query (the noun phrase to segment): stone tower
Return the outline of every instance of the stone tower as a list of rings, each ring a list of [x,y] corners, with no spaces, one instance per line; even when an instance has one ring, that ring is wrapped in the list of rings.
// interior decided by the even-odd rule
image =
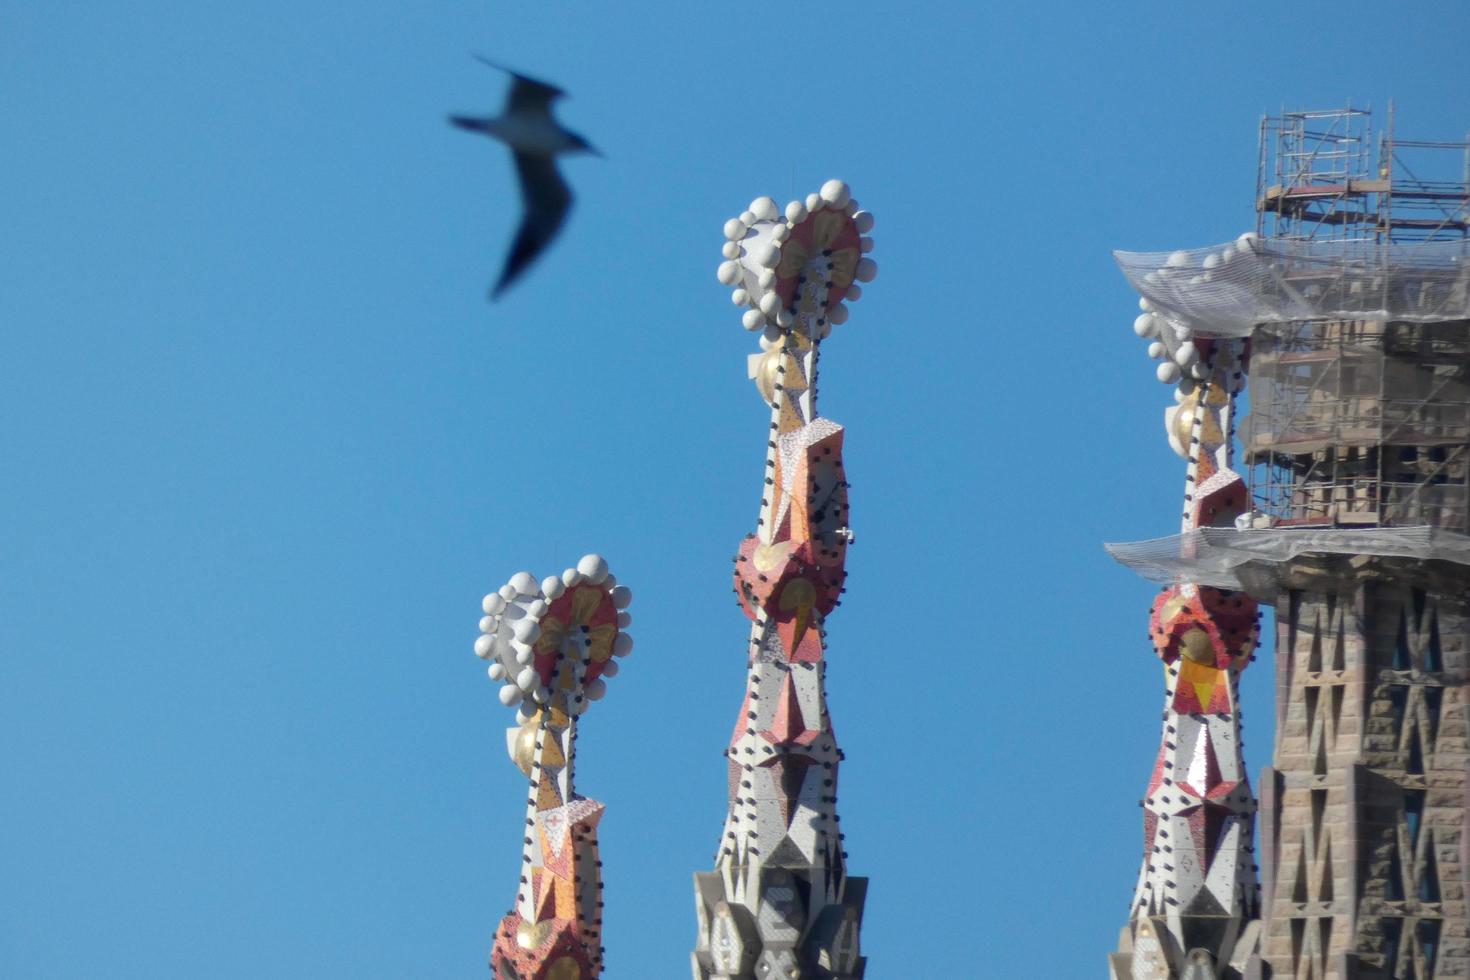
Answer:
[[[1145,299],[1146,330],[1166,341],[1181,326],[1199,336],[1249,338],[1249,416],[1241,435],[1254,506],[1233,528],[1203,529],[1165,540],[1114,547],[1116,556],[1161,581],[1196,581],[1246,590],[1276,607],[1277,744],[1259,783],[1259,835],[1263,891],[1261,953],[1247,977],[1428,979],[1470,975],[1470,917],[1466,907],[1467,835],[1467,680],[1470,669],[1470,144],[1395,140],[1392,126],[1375,142],[1364,110],[1284,114],[1263,122],[1257,231],[1223,247],[1166,255],[1118,254],[1125,273]]]

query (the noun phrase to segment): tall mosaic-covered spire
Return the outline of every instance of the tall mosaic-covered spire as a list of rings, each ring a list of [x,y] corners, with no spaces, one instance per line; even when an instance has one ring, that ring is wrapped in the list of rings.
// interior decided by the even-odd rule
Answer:
[[[735,592],[751,624],[745,691],[727,755],[729,807],[713,871],[695,873],[698,942],[691,961],[695,980],[746,980],[801,977],[857,980],[865,974],[859,936],[867,881],[848,876],[836,808],[840,752],[825,700],[825,622],[843,591],[845,555],[851,541],[840,425],[817,415],[817,363],[821,342],[848,317],[846,305],[877,272],[870,258],[872,215],[859,209],[844,182],[834,180],[781,212],[771,198],[758,198],[743,214],[727,222],[719,280],[731,288],[747,329],[760,334],[761,353],[750,356],[750,374],[771,411],[762,497],[756,532],[741,542],[735,561]]]
[[[521,872],[514,908],[504,916],[495,937],[490,964],[496,980],[592,980],[602,974],[603,956],[601,929],[602,891],[596,831],[604,806],[576,793],[573,780],[578,717],[606,692],[606,679],[618,673],[618,659],[631,652],[629,590],[617,584],[604,558],[588,554],[573,568],[539,582],[527,572],[517,573],[505,586],[485,597],[476,654],[489,662],[489,677],[502,683],[498,697],[505,706],[518,706],[519,726],[507,730],[507,749],[513,762],[529,777]]]
[[[1187,581],[1166,587],[1154,601],[1150,617],[1150,639],[1165,668],[1166,687],[1160,750],[1144,797],[1144,853],[1130,917],[1110,966],[1113,980],[1212,980],[1241,977],[1259,941],[1259,901],[1253,839],[1255,807],[1242,756],[1238,676],[1252,658],[1259,639],[1258,603],[1246,593]],[[1250,509],[1246,483],[1232,467],[1232,426],[1236,400],[1242,389],[1249,341],[1238,339],[1206,340],[1144,309],[1135,326],[1164,360],[1157,371],[1160,381],[1177,386],[1176,403],[1164,414],[1169,446],[1187,461],[1182,532],[1208,527],[1230,527]]]

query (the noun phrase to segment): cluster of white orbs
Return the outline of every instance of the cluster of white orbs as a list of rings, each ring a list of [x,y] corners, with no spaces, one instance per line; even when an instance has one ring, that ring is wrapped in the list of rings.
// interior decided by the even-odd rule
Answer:
[[[1201,364],[1194,339],[1196,331],[1186,320],[1160,309],[1146,297],[1141,297],[1138,304],[1142,312],[1134,320],[1133,328],[1136,335],[1149,341],[1148,356],[1161,362],[1156,369],[1156,378],[1165,384],[1203,380],[1206,376],[1205,366]],[[1158,270],[1144,276],[1145,282],[1163,289],[1182,282],[1188,285],[1198,285],[1211,281],[1218,269],[1242,256],[1253,252],[1260,237],[1253,232],[1247,232],[1218,252],[1208,251],[1201,256],[1198,252],[1174,251]],[[1184,396],[1176,393],[1176,401]]]
[[[591,553],[558,576],[550,576],[539,582],[528,572],[519,572],[498,590],[485,596],[482,602],[483,616],[479,623],[481,634],[473,646],[477,656],[489,662],[487,672],[492,681],[502,682],[498,697],[505,706],[521,705],[522,721],[551,700],[552,694],[534,667],[534,645],[542,633],[541,624],[552,603],[569,589],[587,583],[598,587],[609,594],[617,613],[618,632],[611,647],[614,658],[628,656],[634,644],[626,629],[631,623],[631,615],[627,610],[632,598],[631,590],[617,583],[604,558]],[[582,699],[570,698],[566,709],[580,714],[591,700],[599,700],[607,691],[603,678],[617,675],[618,663],[611,658],[603,664],[601,676],[581,684]],[[570,633],[564,643],[576,644],[580,639]]]
[[[1161,361],[1156,370],[1156,376],[1163,384],[1176,384],[1187,374],[1192,378],[1201,379],[1205,376],[1194,340],[1194,330],[1188,323],[1157,310],[1152,302],[1144,296],[1138,300],[1142,312],[1134,320],[1134,331],[1139,337],[1149,340],[1148,356]]]
[[[763,331],[762,349],[768,349],[797,324],[798,316],[785,306],[774,288],[783,247],[794,227],[821,209],[839,211],[852,219],[860,236],[859,247],[863,255],[856,264],[853,283],[849,287],[842,303],[836,304],[821,317],[823,323],[805,325],[814,339],[823,339],[830,331],[830,326],[843,324],[849,316],[845,302],[858,300],[862,292],[858,282],[870,282],[877,276],[877,263],[865,254],[872,250],[873,214],[860,209],[845,182],[835,179],[827,181],[819,191],[788,203],[783,212],[772,198],[764,196],[753,200],[746,211],[724,223],[723,260],[716,271],[719,282],[732,287],[731,300],[738,307],[747,307],[741,321],[748,331]]]

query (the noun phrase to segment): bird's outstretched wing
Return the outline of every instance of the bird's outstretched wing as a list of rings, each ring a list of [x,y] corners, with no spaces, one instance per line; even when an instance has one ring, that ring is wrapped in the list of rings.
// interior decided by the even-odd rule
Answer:
[[[505,114],[513,114],[530,109],[548,111],[551,103],[566,94],[563,90],[555,86],[524,75],[475,53],[475,58],[485,64],[507,73],[513,78],[513,85],[507,97]]]
[[[462,129],[483,134],[488,134],[487,120],[480,118],[455,115],[449,115],[449,120],[452,125]]]
[[[514,156],[520,181],[524,210],[524,217],[499,280],[491,292],[491,300],[497,299],[534,261],[553,240],[561,228],[572,202],[572,194],[550,157],[516,152]]]

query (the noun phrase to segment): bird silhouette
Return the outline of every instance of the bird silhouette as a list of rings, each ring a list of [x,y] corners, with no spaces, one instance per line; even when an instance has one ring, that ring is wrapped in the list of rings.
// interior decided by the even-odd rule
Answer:
[[[496,300],[543,252],[559,233],[574,197],[556,167],[555,156],[580,153],[600,154],[584,137],[561,126],[552,116],[552,103],[566,94],[560,88],[518,73],[476,54],[477,60],[511,75],[513,82],[502,114],[497,117],[448,116],[452,125],[502,141],[512,149],[518,175],[525,214],[501,274],[489,296]]]

